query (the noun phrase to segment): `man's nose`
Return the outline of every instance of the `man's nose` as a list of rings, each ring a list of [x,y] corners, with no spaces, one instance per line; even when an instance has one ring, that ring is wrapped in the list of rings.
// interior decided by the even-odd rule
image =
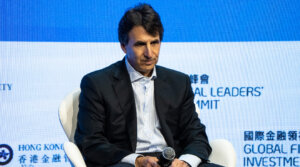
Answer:
[[[152,49],[150,44],[147,44],[145,50],[145,54],[144,52],[145,57],[149,59],[153,57],[153,54]]]

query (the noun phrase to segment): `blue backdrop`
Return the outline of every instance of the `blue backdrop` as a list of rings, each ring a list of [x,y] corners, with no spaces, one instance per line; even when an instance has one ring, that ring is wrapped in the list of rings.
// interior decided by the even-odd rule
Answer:
[[[238,0],[209,0],[169,1],[161,1],[157,0],[151,1],[105,1],[89,0],[85,1],[73,0],[54,0],[50,1],[42,0],[37,1],[31,0],[22,0],[24,1],[12,0],[9,1],[1,0],[1,28],[0,41],[45,41],[68,42],[117,42],[117,25],[122,15],[127,8],[134,5],[139,2],[149,2],[160,14],[165,27],[165,42],[208,42],[231,41],[294,41],[300,39],[300,35],[299,31],[300,27],[300,3],[296,0],[278,0],[274,1],[264,0],[248,0],[244,1]]]

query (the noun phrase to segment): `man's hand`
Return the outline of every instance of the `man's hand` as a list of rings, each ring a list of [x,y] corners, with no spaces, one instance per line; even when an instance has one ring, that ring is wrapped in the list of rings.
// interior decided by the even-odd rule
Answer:
[[[140,156],[142,157],[137,157],[135,162],[135,166],[138,167],[161,167],[158,164],[158,159],[156,157],[146,156]]]
[[[170,167],[189,167],[189,165],[187,163],[176,158],[177,159],[174,159]]]

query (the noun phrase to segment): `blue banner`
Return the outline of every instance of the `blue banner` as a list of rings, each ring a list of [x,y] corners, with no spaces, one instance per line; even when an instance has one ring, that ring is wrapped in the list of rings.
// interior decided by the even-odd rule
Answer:
[[[147,1],[160,13],[165,29],[165,42],[209,42],[232,41],[300,41],[300,30],[300,1],[294,0],[280,0],[272,1],[262,0],[258,1],[250,0],[243,1],[237,0],[227,0],[225,1],[215,0],[165,1],[153,0],[155,1]],[[140,1],[124,1],[120,0],[110,1],[94,1],[54,0],[50,1],[42,0],[38,1],[26,0],[22,1],[14,0],[7,1],[1,0],[0,21],[0,41],[42,41],[65,42],[117,42],[117,28],[119,20],[127,8],[138,3]]]

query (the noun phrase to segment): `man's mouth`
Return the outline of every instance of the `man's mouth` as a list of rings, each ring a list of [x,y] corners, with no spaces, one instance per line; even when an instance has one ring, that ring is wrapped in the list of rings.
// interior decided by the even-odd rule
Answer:
[[[147,65],[151,65],[156,61],[152,60],[146,60],[143,62]]]

